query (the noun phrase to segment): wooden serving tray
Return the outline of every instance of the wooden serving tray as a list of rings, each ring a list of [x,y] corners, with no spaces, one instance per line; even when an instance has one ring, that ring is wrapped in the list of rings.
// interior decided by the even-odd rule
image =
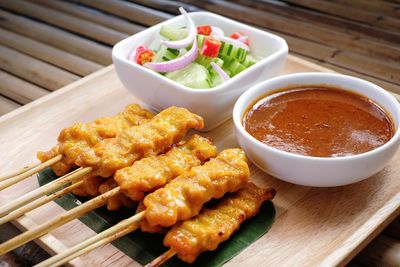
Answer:
[[[272,185],[278,192],[274,202],[277,213],[275,222],[270,231],[226,264],[226,266],[288,266],[345,265],[371,240],[400,213],[400,150],[385,169],[375,176],[356,184],[332,188],[314,188],[295,185],[280,181],[258,170],[255,166],[251,167],[253,181],[262,186]],[[112,66],[101,70],[0,118],[0,172],[4,173],[37,161],[35,157],[37,151],[49,148],[55,144],[59,131],[77,121],[90,121],[100,116],[114,114],[123,109],[126,104],[139,101],[123,88]],[[96,234],[76,219],[38,240],[39,244],[52,254],[57,253]],[[77,266],[141,266],[111,245],[107,245],[71,262]],[[29,213],[14,222],[21,230],[30,229],[63,212],[62,208],[53,202]],[[232,122],[228,121],[216,129],[204,135],[212,137],[219,149],[238,146],[236,141]],[[37,187],[36,176],[22,182],[0,193],[0,201],[1,205]],[[289,56],[283,73],[318,71],[331,71],[296,57]]]

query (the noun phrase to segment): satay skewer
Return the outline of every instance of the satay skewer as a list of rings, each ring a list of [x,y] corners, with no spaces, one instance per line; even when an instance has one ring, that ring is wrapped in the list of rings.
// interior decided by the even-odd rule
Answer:
[[[155,259],[151,262],[144,266],[145,267],[156,267],[160,266],[176,255],[178,253],[173,249],[172,248],[170,249]]]
[[[240,225],[246,220],[255,216],[259,211],[262,205],[265,201],[273,199],[276,193],[273,188],[262,189],[250,182],[240,190],[225,198],[213,208],[203,208],[197,216],[186,221],[180,222],[175,225],[169,230],[164,239],[164,245],[171,248],[169,250],[144,267],[158,267],[176,254],[182,260],[188,263],[193,263],[202,252],[216,250],[219,244],[229,239],[232,234],[239,229]]]
[[[146,192],[152,191],[164,185],[170,180],[190,169],[195,166],[200,165],[210,158],[215,157],[217,153],[216,148],[209,139],[198,135],[193,135],[187,141],[178,143],[166,153],[158,156],[144,158],[136,162],[130,167],[125,168],[118,171],[115,176],[122,185],[121,189],[129,187],[130,190],[136,192],[129,195],[134,200],[141,200]],[[0,224],[16,218],[52,200],[72,191],[84,183],[84,181],[79,181],[60,191],[28,204],[0,219]]]
[[[146,123],[134,127],[128,128],[120,133],[114,138],[106,139],[97,144],[94,148],[87,149],[78,158],[81,168],[74,174],[68,174],[14,201],[0,207],[0,217],[4,216],[13,210],[22,206],[29,202],[57,189],[61,188],[61,183],[60,179],[63,181],[62,185],[71,182],[76,181],[84,175],[90,173],[104,177],[110,177],[119,169],[130,166],[135,161],[149,155],[156,155],[164,152],[172,145],[182,139],[190,129],[201,129],[204,125],[203,119],[199,116],[190,112],[183,108],[171,107],[162,111]],[[47,189],[51,187],[53,189],[46,191],[43,188]]]
[[[209,139],[197,135],[193,135],[188,141],[173,148],[165,154],[150,158],[145,158],[137,162],[131,167],[127,168],[133,172],[141,170],[141,163],[152,163],[152,168],[147,169],[147,173],[151,172],[150,176],[138,174],[142,178],[148,178],[143,181],[146,186],[150,185],[151,178],[158,180],[162,180],[164,184],[170,180],[190,169],[191,167],[201,165],[202,162],[216,155],[216,148]],[[43,235],[60,226],[70,221],[83,215],[83,214],[95,209],[105,204],[107,200],[121,193],[121,188],[117,187],[77,207],[68,211],[59,217],[55,218],[6,242],[0,246],[0,254],[5,253],[25,243]],[[161,173],[164,173],[164,177],[160,177]],[[159,183],[154,186],[161,186]]]
[[[52,194],[35,200],[20,208],[13,211],[7,215],[3,217],[0,218],[0,225],[1,225],[17,218],[43,205],[71,192],[77,188],[78,188],[84,184],[84,183],[83,179],[63,189]]]
[[[111,117],[102,117],[90,123],[77,123],[68,128],[63,129],[59,136],[59,144],[46,152],[39,152],[38,157],[42,162],[25,167],[20,170],[10,173],[0,177],[0,182],[7,181],[7,183],[0,183],[0,190],[4,189],[46,168],[51,166],[58,176],[66,175],[70,169],[76,167],[73,163],[79,153],[87,148],[95,145],[94,140],[100,141],[104,139],[115,137],[118,133],[127,128],[142,124],[155,116],[150,112],[142,108],[136,104],[130,104],[123,111],[116,115]],[[62,160],[62,164],[58,163]],[[63,155],[65,151],[67,154]]]
[[[33,175],[34,174],[39,172],[54,164],[62,159],[62,155],[59,155],[43,163],[39,164],[33,165],[34,167],[31,168],[26,170],[25,172],[19,173],[14,176],[12,175],[5,178],[1,183],[0,181],[0,190],[2,190],[19,182]]]
[[[91,166],[86,168],[79,168],[51,182],[28,193],[0,207],[0,217],[5,216],[11,212],[47,194],[51,193],[60,189],[67,184],[72,183],[76,181],[86,174],[90,173],[92,170]]]
[[[26,172],[34,168],[40,166],[38,165],[44,164],[44,162],[42,163],[38,162],[40,163],[31,164],[24,167],[18,170],[10,172],[4,175],[1,175],[0,178],[0,182],[4,181],[8,179]]]
[[[234,192],[238,190],[247,184],[249,177],[249,170],[244,152],[239,149],[228,149],[221,152],[216,158],[212,159],[201,166],[195,167],[189,171],[173,180],[165,186],[146,196],[144,201],[147,205],[145,210],[137,214],[106,230],[107,235],[102,232],[102,238],[95,236],[73,247],[54,257],[59,260],[65,258],[72,259],[72,255],[81,256],[80,250],[87,246],[90,246],[94,249],[100,245],[93,245],[98,242],[103,238],[116,233],[124,228],[124,222],[139,223],[145,220],[152,226],[157,225],[166,227],[174,224],[179,221],[185,220],[197,215],[203,205],[213,198],[221,198],[225,193]],[[42,266],[53,266],[54,258],[49,258]],[[158,214],[165,214],[164,219],[156,215]],[[84,251],[89,253],[89,248]],[[196,200],[193,196],[197,196]]]
[[[90,238],[85,240],[70,248],[34,266],[36,267],[53,266],[59,266],[73,259],[89,252],[100,246],[111,242],[137,229],[139,226],[138,224],[142,221],[145,215],[144,211],[126,219],[96,235]]]
[[[57,228],[62,225],[87,213],[95,209],[104,205],[107,201],[107,199],[121,192],[119,187],[111,190],[99,196],[88,201],[83,204],[72,209],[66,212],[61,215],[50,220],[42,224],[31,230],[24,232],[17,236],[5,242],[0,245],[0,256],[32,240],[42,236]]]

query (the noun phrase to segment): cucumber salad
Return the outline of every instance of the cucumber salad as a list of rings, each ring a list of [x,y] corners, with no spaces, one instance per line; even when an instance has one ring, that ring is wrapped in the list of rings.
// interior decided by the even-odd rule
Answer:
[[[161,27],[159,34],[151,46],[147,47],[142,45],[134,48],[127,59],[159,73],[170,79],[190,88],[211,88],[217,86],[231,78],[257,62],[257,58],[251,54],[248,37],[244,33],[236,32],[227,37],[221,28],[210,25],[204,25],[196,26],[185,10],[181,6],[180,10],[186,22],[186,27],[182,28],[174,28],[165,25]]]

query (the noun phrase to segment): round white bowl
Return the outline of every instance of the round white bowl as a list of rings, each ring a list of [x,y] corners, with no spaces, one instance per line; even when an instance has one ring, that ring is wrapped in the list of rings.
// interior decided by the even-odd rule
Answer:
[[[382,170],[394,155],[400,144],[400,104],[392,95],[377,85],[355,77],[331,73],[300,73],[281,76],[268,80],[250,88],[237,100],[233,112],[233,119],[236,131],[236,136],[240,145],[244,150],[252,162],[265,172],[279,179],[296,184],[321,187],[339,186],[354,183],[367,178]],[[395,126],[395,134],[387,143],[373,150],[360,154],[351,156],[331,158],[305,156],[291,153],[276,149],[265,144],[252,137],[243,127],[242,120],[244,113],[253,101],[275,90],[288,87],[295,85],[325,85],[337,87],[358,93],[371,99],[385,109],[391,117]]]

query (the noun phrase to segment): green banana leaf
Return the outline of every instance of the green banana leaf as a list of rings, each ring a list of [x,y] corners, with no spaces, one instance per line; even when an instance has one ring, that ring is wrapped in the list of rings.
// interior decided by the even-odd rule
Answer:
[[[274,222],[275,216],[275,209],[273,203],[269,201],[264,203],[259,214],[253,218],[243,223],[240,229],[227,241],[223,243],[214,251],[202,253],[198,258],[191,266],[199,266],[216,267],[222,265],[258,239],[268,231]],[[145,265],[169,249],[163,246],[163,235],[159,234],[150,234],[136,231],[128,235],[115,240],[112,244],[120,250],[141,264]],[[98,233],[114,225],[120,221],[133,215],[136,210],[123,208],[119,212],[108,211],[104,206],[81,217],[80,220],[94,231]],[[68,194],[54,201],[68,211],[88,199],[86,198],[77,197],[72,194]],[[38,181],[41,186],[57,178],[50,168],[38,173]],[[190,266],[175,257],[162,266]]]

